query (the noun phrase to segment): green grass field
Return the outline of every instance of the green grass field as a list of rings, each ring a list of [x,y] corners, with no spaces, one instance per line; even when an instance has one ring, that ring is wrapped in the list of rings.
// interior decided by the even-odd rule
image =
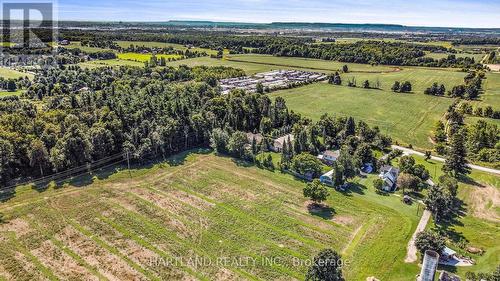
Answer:
[[[31,79],[33,78],[33,75],[31,74],[22,72],[7,68],[1,67],[0,68],[0,77],[2,77],[6,79],[16,79],[22,77],[27,77]]]
[[[152,56],[151,54],[131,53],[118,53],[117,55],[119,60],[124,60],[141,62],[145,62],[150,61],[150,60]],[[182,58],[182,56],[173,54],[158,54],[156,55],[157,59],[164,58],[168,60],[169,59],[178,59]]]
[[[344,86],[334,86],[323,82],[288,90],[278,91],[271,94],[273,98],[280,96],[285,99],[289,108],[303,115],[317,120],[325,113],[343,116],[352,116],[359,120],[362,120],[373,126],[379,126],[382,133],[388,134],[396,141],[407,144],[411,144],[415,147],[422,148],[431,148],[429,137],[436,121],[440,120],[453,100],[452,99],[427,96],[423,94],[398,94],[387,91],[352,88]]]
[[[70,42],[70,44],[68,45],[62,46],[62,47],[70,49],[75,49],[77,48],[85,52],[91,53],[105,51],[112,51],[111,49],[105,48],[90,47],[84,46],[81,45],[81,42],[76,41],[74,42]]]
[[[2,262],[0,273],[15,278],[49,278],[88,279],[94,276],[103,279],[190,279],[303,280],[307,267],[304,263],[323,248],[330,247],[342,253],[346,266],[344,270],[347,280],[365,280],[369,275],[385,280],[410,280],[418,271],[417,264],[404,264],[406,247],[419,219],[416,206],[403,205],[397,196],[383,196],[376,194],[371,184],[373,177],[358,180],[351,191],[344,194],[331,190],[327,209],[308,211],[307,203],[302,194],[303,183],[288,175],[238,165],[230,159],[207,154],[191,154],[185,159],[177,157],[181,164],[175,166],[157,165],[152,168],[134,170],[130,179],[128,172],[120,172],[94,182],[84,188],[71,186],[39,192],[28,188],[21,189],[13,199],[0,205],[5,223],[0,226],[0,255]],[[214,261],[219,257],[228,257],[233,263],[192,266],[187,259],[199,257]],[[184,263],[179,266],[169,266],[160,262],[182,257]],[[235,263],[234,260],[250,256],[255,263]],[[83,178],[75,185],[82,186]]]
[[[500,263],[500,246],[497,241],[500,239],[500,177],[480,172],[473,170],[467,183],[463,182],[459,183],[459,190],[458,197],[462,200],[466,215],[458,217],[458,222],[449,228],[450,236],[457,240],[461,239],[468,241],[468,245],[477,248],[485,250],[484,255],[473,255],[464,251],[452,243],[448,245],[450,246],[461,254],[470,256],[477,262],[473,267],[445,268],[445,269],[452,272],[456,270],[457,274],[464,276],[467,271],[482,272],[493,272]],[[417,163],[424,164],[429,171],[432,177],[436,179],[443,174],[441,170],[443,164],[435,161],[426,162],[422,157],[415,156]],[[429,224],[427,228],[434,228],[433,224]]]
[[[480,53],[476,54],[466,53],[455,53],[457,54],[449,53],[429,53],[425,56],[428,57],[430,57],[435,59],[439,59],[448,57],[448,55],[454,55],[458,58],[459,57],[470,57],[474,58],[476,62],[481,62],[483,58],[484,58],[486,54],[482,54]]]
[[[171,47],[177,50],[179,50],[184,51],[188,49],[186,46],[179,44],[168,43],[158,42],[136,41],[117,41],[118,45],[123,48],[127,48],[131,45],[150,47],[166,48]],[[190,48],[191,51],[204,52],[205,52],[209,55],[216,55],[217,51],[205,48],[201,48],[195,47],[194,48]]]
[[[0,97],[15,96],[19,96],[25,91],[21,90],[19,90],[12,92],[4,91],[0,91]]]

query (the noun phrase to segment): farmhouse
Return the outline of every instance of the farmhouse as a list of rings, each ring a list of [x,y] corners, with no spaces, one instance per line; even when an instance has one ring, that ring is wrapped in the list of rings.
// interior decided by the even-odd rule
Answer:
[[[396,187],[396,182],[399,175],[399,169],[388,165],[381,167],[379,176],[384,182],[383,190],[387,191],[388,192],[394,191]]]
[[[293,143],[294,137],[292,134],[287,134],[287,135],[280,137],[274,140],[272,147],[272,150],[276,152],[281,152],[283,148],[284,143],[289,141]]]
[[[329,150],[326,150],[326,151],[319,155],[318,154],[318,159],[319,159],[328,165],[334,164],[332,163],[335,162],[340,155],[340,150],[333,151]]]

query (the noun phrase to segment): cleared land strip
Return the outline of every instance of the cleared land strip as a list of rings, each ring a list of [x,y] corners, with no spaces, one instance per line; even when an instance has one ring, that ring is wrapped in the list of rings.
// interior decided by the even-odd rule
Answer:
[[[472,164],[468,164],[468,166],[472,169],[473,169],[489,173],[500,175],[500,170],[485,167]],[[421,152],[400,146],[394,145],[392,145],[392,148],[401,150],[403,153],[417,155],[421,156],[425,156],[425,154]],[[447,160],[443,158],[435,156],[431,156],[431,159],[437,161],[441,162],[445,162]]]

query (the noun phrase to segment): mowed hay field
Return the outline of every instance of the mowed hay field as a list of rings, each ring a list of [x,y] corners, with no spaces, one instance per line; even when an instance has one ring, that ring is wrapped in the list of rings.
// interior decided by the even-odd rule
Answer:
[[[452,103],[452,99],[429,96],[422,94],[399,94],[387,91],[356,88],[352,88],[345,86],[336,86],[325,83],[318,83],[293,89],[278,91],[271,94],[273,98],[280,96],[285,99],[289,108],[303,115],[317,120],[324,114],[343,116],[352,116],[358,120],[362,120],[373,126],[378,126],[383,134],[387,134],[400,143],[409,144],[419,148],[431,148],[432,144],[429,139],[436,122],[442,118],[447,109]]]
[[[406,247],[419,219],[416,205],[408,206],[401,203],[397,196],[378,196],[371,185],[373,177],[357,181],[351,191],[344,194],[331,190],[327,203],[330,209],[308,211],[306,201],[302,194],[303,183],[288,175],[266,171],[236,163],[231,159],[208,154],[192,153],[185,158],[181,155],[174,159],[175,167],[164,164],[131,172],[119,172],[84,187],[67,186],[42,192],[29,189],[20,190],[14,198],[0,205],[4,222],[0,227],[0,275],[6,279],[29,280],[43,279],[176,280],[303,280],[309,260],[322,248],[333,248],[342,253],[346,265],[344,269],[346,280],[365,280],[370,275],[384,280],[411,280],[419,270],[417,264],[404,264]]]

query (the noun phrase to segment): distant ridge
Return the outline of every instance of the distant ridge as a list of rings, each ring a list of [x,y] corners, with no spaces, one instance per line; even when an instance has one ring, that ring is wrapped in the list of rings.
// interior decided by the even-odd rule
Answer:
[[[446,27],[434,27],[408,26],[396,24],[385,24],[367,23],[363,24],[345,23],[326,23],[304,22],[282,22],[260,23],[232,22],[202,21],[193,21],[171,20],[166,22],[159,22],[155,24],[162,24],[166,25],[179,26],[207,28],[226,28],[261,29],[302,29],[319,30],[342,31],[369,31],[392,32],[433,32],[452,33],[475,32],[500,34],[500,28],[468,28]]]

